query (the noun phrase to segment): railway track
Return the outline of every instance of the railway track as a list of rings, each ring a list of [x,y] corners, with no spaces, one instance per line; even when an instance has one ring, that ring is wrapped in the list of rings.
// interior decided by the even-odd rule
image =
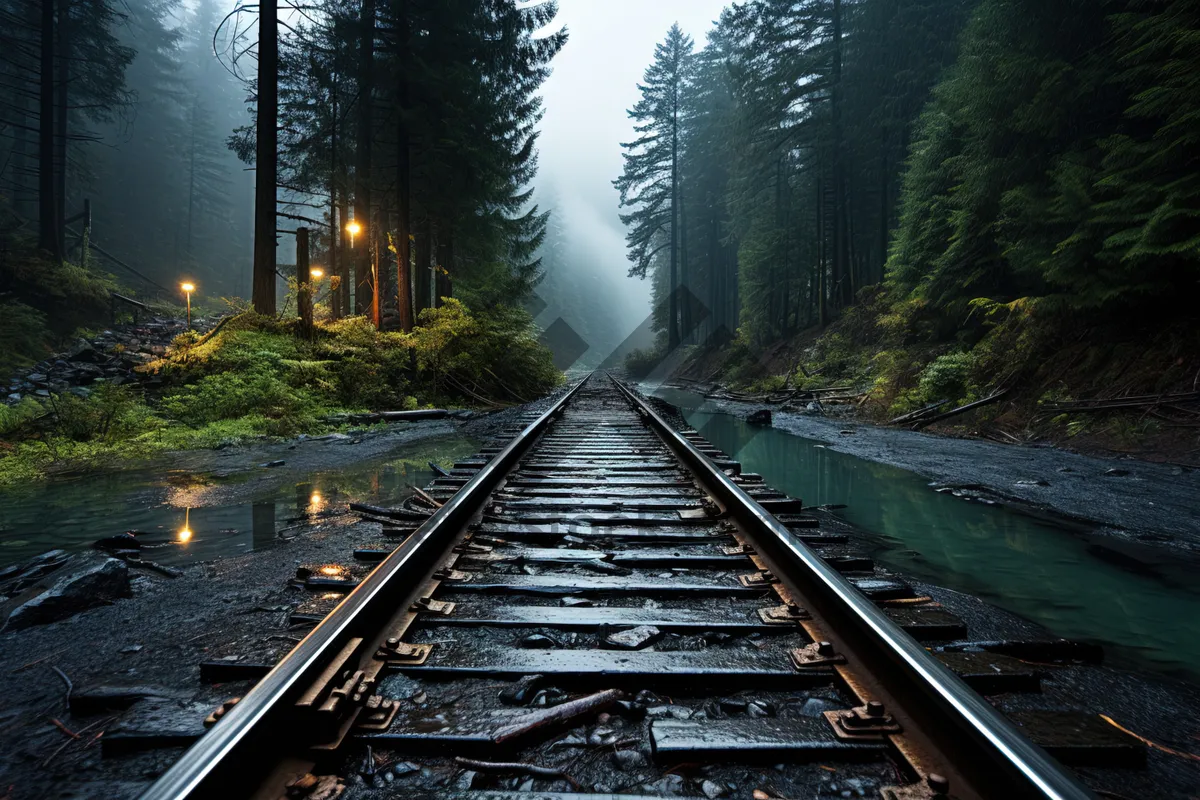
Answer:
[[[936,645],[969,641],[965,623],[857,553],[842,534],[822,530],[797,499],[785,497],[691,432],[678,433],[653,406],[609,377],[596,374],[511,430],[512,438],[458,464],[407,509],[362,508],[392,544],[355,551],[356,566],[301,571],[306,587],[342,601],[239,701],[213,712],[211,728],[143,797],[424,797],[501,798],[698,797],[1079,798],[1094,796],[1061,764],[1138,766],[1141,745],[1082,713],[1042,708],[1009,720],[985,696],[1038,690],[1040,672],[1029,661],[1079,657],[1069,643]],[[210,665],[209,681],[237,679],[236,665]]]

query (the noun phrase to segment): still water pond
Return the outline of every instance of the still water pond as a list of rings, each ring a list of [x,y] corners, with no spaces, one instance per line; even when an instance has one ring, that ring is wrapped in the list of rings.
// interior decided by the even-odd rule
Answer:
[[[145,557],[166,564],[182,564],[268,548],[295,533],[306,521],[344,511],[347,501],[393,506],[411,493],[411,486],[423,486],[434,477],[427,463],[432,460],[445,467],[477,450],[478,443],[461,437],[445,437],[406,444],[386,457],[301,476],[289,475],[282,485],[274,481],[261,491],[237,492],[234,484],[263,474],[258,468],[223,479],[211,479],[191,473],[142,470],[105,473],[0,492],[0,567],[21,561],[51,549],[84,550],[98,539],[127,531],[137,531]],[[235,493],[240,499],[230,503],[226,498]]]
[[[810,505],[846,504],[837,514],[868,534],[878,563],[928,582],[970,593],[1046,627],[1058,636],[1102,643],[1111,663],[1152,668],[1194,681],[1200,680],[1200,637],[1196,636],[1200,610],[1200,583],[1190,565],[1170,562],[1170,555],[1156,555],[1165,561],[1148,567],[1110,549],[1106,537],[1063,527],[1003,508],[969,501],[933,491],[925,478],[907,471],[826,449],[821,442],[795,436],[778,429],[750,426],[741,418],[708,411],[700,395],[662,388],[656,394],[679,408],[688,422],[711,442],[743,463],[745,469],[762,474],[769,483]]]

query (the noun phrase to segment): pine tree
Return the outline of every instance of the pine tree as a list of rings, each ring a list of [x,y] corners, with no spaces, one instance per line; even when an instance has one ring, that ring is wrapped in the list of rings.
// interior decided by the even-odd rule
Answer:
[[[622,222],[630,228],[627,239],[632,265],[629,275],[645,278],[663,249],[669,251],[667,336],[669,349],[674,350],[682,342],[679,300],[681,250],[685,249],[680,222],[682,214],[679,179],[681,148],[681,128],[685,83],[695,44],[676,23],[669,30],[665,40],[656,47],[655,56],[639,87],[642,97],[628,113],[639,136],[631,143],[622,143],[625,164],[623,174],[613,184],[620,191],[621,206],[635,209],[621,216]]]

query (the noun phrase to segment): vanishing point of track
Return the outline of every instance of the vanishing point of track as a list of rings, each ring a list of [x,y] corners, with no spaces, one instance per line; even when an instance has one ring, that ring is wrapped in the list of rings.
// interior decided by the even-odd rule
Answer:
[[[773,490],[692,432],[677,432],[651,404],[608,376],[593,375],[523,422],[510,439],[436,479],[424,496],[427,509],[368,509],[398,546],[355,553],[360,562],[379,562],[328,615],[236,704],[214,715],[212,728],[144,794],[145,798],[226,797],[447,796],[489,798],[660,796],[683,792],[682,772],[706,795],[759,797],[880,796],[901,800],[948,797],[1081,798],[1093,795],[982,696],[1036,686],[1037,677],[1020,660],[987,649],[933,654],[922,641],[963,638],[962,623],[846,547],[846,536],[823,532],[797,501]],[[402,779],[423,763],[450,764],[460,776],[452,786]],[[1065,761],[1078,754],[1067,744],[1054,752]]]

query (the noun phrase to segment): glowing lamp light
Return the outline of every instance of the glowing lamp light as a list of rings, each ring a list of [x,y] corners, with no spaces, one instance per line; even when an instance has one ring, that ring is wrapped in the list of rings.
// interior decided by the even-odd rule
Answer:
[[[323,269],[318,268],[312,268],[310,271],[310,275],[312,279],[316,280],[320,280],[324,275]]]
[[[184,528],[177,533],[179,543],[185,543],[189,542],[193,534],[191,530],[187,528]]]
[[[322,497],[319,493],[315,492],[310,496],[310,503],[314,504],[318,504],[322,502]]]
[[[191,306],[190,301],[192,292],[195,291],[195,286],[190,282],[182,282],[180,288],[185,292],[187,300],[187,327],[190,331],[191,326],[190,322],[191,310]]]
[[[352,221],[346,225],[346,229],[348,233],[352,236],[354,236],[361,232],[361,227],[359,223]]]

